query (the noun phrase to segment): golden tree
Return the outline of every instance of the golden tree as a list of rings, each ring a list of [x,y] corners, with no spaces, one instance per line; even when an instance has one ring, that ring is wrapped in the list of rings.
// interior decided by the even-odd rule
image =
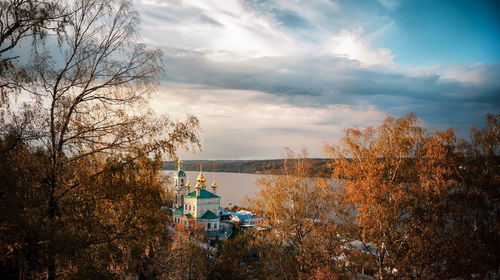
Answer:
[[[498,271],[498,265],[500,259],[500,146],[500,116],[489,113],[486,117],[486,126],[482,128],[474,125],[470,132],[470,141],[461,141],[458,145],[460,164],[455,168],[462,187],[450,195],[451,207],[450,219],[454,222],[450,225],[450,236],[460,245],[453,247],[452,253],[447,261],[449,269],[454,275],[463,276],[477,275],[481,278],[485,278],[491,271]]]
[[[46,233],[43,229],[45,210],[39,206],[44,204],[47,192],[42,183],[43,175],[43,168],[47,163],[46,157],[39,153],[33,153],[28,146],[16,137],[10,135],[0,140],[0,262],[0,272],[2,276],[22,279],[39,277],[38,273],[43,269],[45,264],[40,256],[40,250],[45,247],[47,242]]]
[[[339,184],[336,200],[342,210],[338,212],[342,222],[343,235],[354,242],[360,242],[363,251],[372,257],[373,262],[378,268],[378,278],[403,277],[425,279],[459,276],[470,277],[471,274],[461,272],[452,267],[457,252],[467,243],[473,240],[465,240],[464,228],[460,221],[471,214],[456,210],[468,203],[463,200],[459,202],[455,197],[470,194],[458,171],[463,167],[464,158],[457,151],[456,139],[453,130],[428,132],[418,125],[418,121],[414,114],[398,119],[388,116],[378,128],[369,127],[364,129],[350,128],[345,130],[345,136],[338,145],[326,147],[333,160],[331,164],[332,176]],[[488,212],[494,219],[498,219],[498,212]],[[498,140],[494,151],[498,155]],[[485,177],[475,171],[474,176]],[[494,187],[498,195],[498,187]],[[473,245],[477,250],[481,248]]]
[[[336,227],[333,223],[332,206],[329,202],[332,191],[332,187],[328,179],[311,177],[312,162],[308,160],[306,151],[296,157],[291,151],[287,151],[281,175],[267,175],[257,182],[260,186],[259,191],[249,202],[252,210],[256,211],[258,215],[263,217],[262,226],[269,227],[270,231],[259,236],[255,243],[263,260],[263,264],[267,266],[267,272],[274,277],[287,279],[304,278],[314,274],[318,267],[325,268],[329,271],[339,271],[342,263],[336,260],[340,244],[335,231]]]
[[[347,237],[354,241],[359,241],[367,254],[371,255],[378,269],[378,277],[383,280],[386,276],[401,275],[420,278],[434,277],[440,273],[441,250],[445,247],[447,239],[444,233],[446,218],[444,212],[447,206],[447,194],[458,186],[457,182],[453,179],[455,163],[453,151],[454,135],[452,130],[441,132],[427,133],[425,129],[417,125],[418,121],[414,114],[409,114],[406,118],[396,119],[388,116],[382,125],[376,128],[370,127],[363,129],[350,128],[345,130],[345,136],[338,146],[330,146],[326,149],[334,160],[331,164],[333,178],[339,183],[337,201],[345,206],[345,211],[340,214]]]
[[[193,221],[192,220],[189,226],[178,223],[171,233],[173,240],[161,250],[158,256],[158,277],[161,279],[207,279],[211,271],[212,265],[212,260],[214,253],[214,249],[208,246],[205,237],[205,232],[203,226]]]

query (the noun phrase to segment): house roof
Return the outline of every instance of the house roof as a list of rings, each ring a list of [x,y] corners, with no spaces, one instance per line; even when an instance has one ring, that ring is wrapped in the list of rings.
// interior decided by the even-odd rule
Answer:
[[[240,220],[243,220],[255,218],[255,216],[251,214],[247,214],[235,213],[230,214],[234,217],[236,217]]]
[[[227,215],[231,215],[231,212],[222,211],[221,210],[220,215],[224,216]]]
[[[207,211],[206,211],[204,215],[198,219],[203,219],[207,220],[218,219],[219,217],[215,214],[209,210]]]
[[[194,191],[185,196],[185,197],[192,198],[202,199],[213,198],[220,198],[220,197],[204,189],[200,189],[200,193],[197,197],[197,191]]]

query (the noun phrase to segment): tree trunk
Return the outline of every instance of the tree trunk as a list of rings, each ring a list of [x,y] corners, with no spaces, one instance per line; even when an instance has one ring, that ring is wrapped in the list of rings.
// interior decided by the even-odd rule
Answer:
[[[49,249],[48,264],[48,280],[55,280],[56,278],[56,272],[55,257],[53,253],[49,251],[52,251],[50,250]]]
[[[383,280],[384,279],[383,274],[383,269],[382,265],[379,265],[378,274],[378,278],[379,280]]]
[[[53,167],[51,176],[50,181],[50,186],[49,209],[49,227],[53,227],[53,222],[57,214],[57,208],[55,196],[56,178],[55,172],[55,168]],[[47,266],[48,272],[48,280],[56,280],[56,260],[54,250],[54,246],[55,238],[53,237],[55,228],[51,228],[52,234],[51,242],[49,242],[48,255],[48,262]]]
[[[385,250],[382,248],[382,252],[381,250],[380,255],[378,261],[378,278],[379,280],[383,280],[384,278],[384,264]],[[384,247],[384,244],[381,246]]]

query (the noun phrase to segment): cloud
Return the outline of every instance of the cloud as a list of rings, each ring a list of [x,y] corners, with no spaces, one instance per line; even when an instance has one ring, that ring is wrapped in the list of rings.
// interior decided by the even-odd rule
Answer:
[[[452,66],[441,75],[431,71],[407,72],[384,66],[362,66],[359,62],[342,57],[311,55],[283,57],[252,58],[230,62],[212,61],[210,52],[166,49],[168,74],[153,105],[156,111],[181,118],[188,112],[200,117],[204,131],[204,153],[184,156],[198,158],[254,158],[279,157],[279,151],[285,146],[298,150],[303,147],[309,147],[312,156],[321,157],[324,141],[336,142],[341,136],[342,129],[351,126],[377,125],[386,113],[401,117],[410,112],[416,112],[426,126],[442,128],[458,127],[462,137],[466,136],[470,123],[481,124],[486,112],[496,112],[500,107],[498,81],[494,77],[499,65],[486,65],[468,68]],[[477,75],[473,83],[456,78],[457,73],[466,74],[471,71]],[[459,68],[466,72],[457,72]]]
[[[191,83],[213,88],[244,90],[252,90],[268,93],[278,102],[282,102],[312,106],[324,104],[338,104],[341,99],[343,104],[355,105],[371,99],[378,104],[389,104],[403,97],[412,100],[442,101],[457,102],[486,99],[491,98],[491,91],[495,89],[496,79],[490,79],[479,85],[473,85],[454,79],[434,73],[428,73],[416,74],[412,72],[408,73],[388,67],[378,66],[369,67],[358,62],[347,58],[324,55],[312,55],[277,57],[268,57],[227,62],[214,61],[210,59],[210,53],[193,52],[189,53],[179,50],[180,55],[175,55],[175,50],[166,50],[168,67],[166,80],[181,83]],[[476,91],[473,95],[466,93],[472,90]],[[484,70],[480,73],[490,73]]]
[[[428,124],[436,124],[442,128],[452,126],[467,132],[470,123],[481,123],[487,111],[496,112],[500,106],[498,96],[500,87],[498,81],[494,77],[500,66],[495,65],[467,68],[452,66],[442,74],[423,71],[420,72],[397,70],[392,67],[363,65],[356,61],[341,57],[322,55],[312,55],[256,58],[229,62],[214,61],[210,59],[210,53],[167,50],[168,83],[191,85],[189,90],[183,90],[182,97],[191,99],[182,101],[188,104],[194,102],[192,98],[202,100],[214,115],[233,118],[237,124],[242,124],[250,130],[257,132],[261,128],[256,120],[265,119],[264,124],[274,120],[275,136],[286,130],[290,137],[308,133],[301,125],[311,116],[315,116],[314,111],[322,112],[327,111],[342,112],[345,105],[355,113],[345,115],[349,118],[332,117],[308,121],[309,124],[330,124],[340,131],[343,127],[359,124],[369,124],[369,119],[357,122],[353,115],[375,110],[379,116],[389,112],[397,116],[402,116],[409,112],[415,112]],[[477,76],[473,83],[458,79],[458,73],[466,76],[470,72]],[[189,108],[196,114],[203,114],[201,108]],[[294,129],[298,132],[295,135],[289,132]],[[294,115],[301,116],[297,119],[290,117]],[[290,113],[290,108],[294,109],[294,114]],[[329,139],[325,133],[324,139]],[[255,113],[250,115],[245,112]]]
[[[444,72],[441,79],[445,80],[448,79],[452,80],[456,80],[462,83],[473,84],[485,84],[494,85],[497,89],[500,88],[500,80],[497,78],[500,77],[500,65],[477,65],[455,64],[451,64]]]
[[[372,45],[372,36],[363,36],[363,28],[358,28],[353,30],[342,30],[339,35],[332,37],[326,44],[324,51],[325,53],[340,56],[359,61],[365,65],[375,65],[377,64],[388,65],[393,63],[393,56],[389,49],[381,48],[375,49]]]
[[[164,49],[167,74],[152,105],[156,111],[181,118],[187,113],[199,116],[203,130],[203,153],[182,157],[215,159],[279,157],[281,148],[287,146],[297,150],[304,146],[310,148],[312,156],[322,157],[323,141],[337,142],[344,127],[375,125],[382,120],[385,113],[403,117],[407,112],[415,112],[429,128],[457,128],[466,133],[470,123],[481,124],[487,112],[498,112],[500,107],[499,64],[470,65],[466,64],[441,65],[424,69],[398,65],[395,60],[398,54],[383,46],[388,35],[395,31],[401,32],[389,16],[399,10],[399,1],[383,0],[367,3],[349,2],[282,0],[256,0],[198,1],[192,0],[152,1],[140,0],[137,6],[143,20],[143,34],[146,42]]]
[[[307,106],[272,102],[273,96],[264,92],[249,90],[243,90],[208,88],[198,85],[169,82],[163,82],[158,94],[152,103],[153,109],[160,113],[167,113],[173,117],[182,119],[187,112],[195,114],[200,118],[203,131],[202,137],[203,152],[195,154],[183,154],[183,158],[227,159],[244,158],[278,158],[283,147],[290,147],[297,150],[307,146],[313,156],[322,157],[325,140],[338,139],[343,128],[352,125],[364,126],[383,119],[384,113],[377,110],[375,106],[360,108],[340,104],[321,106]]]
[[[198,1],[194,0],[176,1],[142,1],[137,2],[137,7],[143,19],[143,36],[147,42],[157,45],[207,50],[229,51],[241,56],[250,57],[272,56],[292,53],[298,51],[297,43],[290,36],[276,28],[277,23],[267,17],[251,11],[241,2],[236,0],[218,1]]]

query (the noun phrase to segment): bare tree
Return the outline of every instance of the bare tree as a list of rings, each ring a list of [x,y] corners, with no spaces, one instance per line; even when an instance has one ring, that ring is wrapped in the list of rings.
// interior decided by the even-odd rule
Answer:
[[[66,17],[70,15],[72,11],[66,11],[63,5],[57,1],[52,0],[46,1],[22,0],[4,0],[0,2],[0,89],[1,97],[5,98],[8,90],[15,90],[20,88],[20,82],[25,81],[29,79],[24,68],[18,66],[15,62],[19,59],[19,55],[15,55],[12,51],[24,40],[31,37],[33,43],[37,42],[41,39],[49,32],[56,32],[64,26]]]
[[[33,55],[33,63],[26,71],[32,82],[22,84],[22,91],[30,96],[24,111],[13,112],[13,116],[29,113],[28,121],[38,136],[29,140],[32,146],[42,146],[47,155],[48,161],[43,172],[43,184],[47,194],[43,208],[46,213],[43,218],[48,229],[46,259],[48,278],[55,279],[59,270],[58,234],[64,226],[62,217],[67,205],[78,203],[94,203],[95,197],[87,194],[86,188],[101,180],[104,175],[119,171],[138,160],[144,161],[144,157],[162,154],[173,157],[179,147],[188,148],[199,145],[198,134],[199,123],[197,117],[189,116],[185,122],[174,121],[165,116],[157,117],[148,107],[148,102],[164,72],[161,51],[146,48],[140,41],[137,31],[139,19],[129,1],[86,0],[62,3],[69,12],[64,15],[64,24],[58,26],[57,32],[47,32],[47,38],[57,43],[57,48],[50,49],[38,45]],[[46,19],[58,18],[62,15],[49,13],[37,20],[38,13],[57,4],[39,1],[12,1],[13,5],[26,6],[36,12],[25,16],[33,22],[20,29],[15,30],[17,37],[6,37],[9,42],[2,41],[1,50],[15,47],[19,40],[29,33],[37,32]],[[112,236],[120,238],[123,233],[118,232]],[[142,164],[139,168],[153,168]],[[7,63],[11,58],[5,58],[2,63]],[[111,186],[116,183],[105,181]],[[98,243],[107,242],[100,239]],[[7,2],[3,7],[8,8]]]

